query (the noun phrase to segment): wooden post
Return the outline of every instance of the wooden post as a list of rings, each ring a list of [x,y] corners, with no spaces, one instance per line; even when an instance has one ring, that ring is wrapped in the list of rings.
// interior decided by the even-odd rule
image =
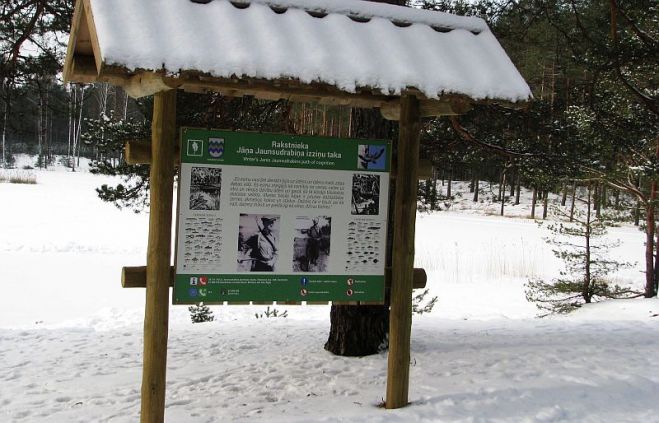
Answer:
[[[417,183],[418,160],[419,152],[420,120],[419,101],[413,96],[401,97],[401,106],[397,152],[397,178],[395,186],[394,225],[392,261],[392,275],[389,346],[386,403],[386,409],[400,408],[408,404],[411,323],[412,319],[412,293]]]
[[[176,135],[176,90],[155,93],[154,99],[152,129],[152,158],[150,172],[150,212],[147,254],[146,291],[146,301],[144,327],[143,373],[141,393],[141,423],[164,422],[168,328],[172,211],[174,168],[172,157],[174,152]]]

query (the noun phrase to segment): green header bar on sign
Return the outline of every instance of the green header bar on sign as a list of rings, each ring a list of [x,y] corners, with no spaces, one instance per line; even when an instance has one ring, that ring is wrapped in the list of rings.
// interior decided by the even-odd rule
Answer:
[[[358,170],[374,172],[386,172],[390,170],[391,147],[389,140],[375,140],[341,139],[327,137],[305,136],[249,132],[236,132],[190,128],[182,128],[181,163],[210,164],[267,167],[304,168],[323,170]]]

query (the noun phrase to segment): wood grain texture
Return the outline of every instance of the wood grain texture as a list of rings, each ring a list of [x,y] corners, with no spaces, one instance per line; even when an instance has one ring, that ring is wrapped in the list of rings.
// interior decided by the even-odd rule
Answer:
[[[126,163],[132,165],[147,164],[151,164],[152,154],[151,142],[147,140],[129,140],[124,145],[124,156]],[[175,147],[172,158],[173,165],[176,167],[180,167],[180,147],[175,138],[170,142],[175,143]]]
[[[155,94],[152,127],[152,160],[150,172],[150,212],[147,254],[146,285],[146,300],[144,330],[143,376],[141,394],[141,423],[164,422],[167,352],[169,305],[169,282],[171,278],[171,238],[174,168],[172,158],[174,151],[174,140],[176,136],[176,90]]]
[[[395,190],[392,265],[392,276],[387,386],[385,407],[389,409],[399,408],[408,405],[410,345],[412,314],[412,301],[414,246],[416,206],[418,175],[419,138],[421,126],[419,101],[414,96],[401,97],[397,167],[397,176]]]
[[[100,73],[103,67],[102,56],[95,25],[93,13],[90,0],[83,0],[84,4],[84,8],[85,16],[87,23],[87,28],[89,32],[89,37],[92,47],[94,54],[95,62],[98,74]]]
[[[84,16],[82,0],[77,0],[75,5],[67,50],[67,52],[63,68],[63,78],[66,83],[72,79],[72,66],[74,59],[74,54],[78,48],[77,44],[80,37],[82,17]]]

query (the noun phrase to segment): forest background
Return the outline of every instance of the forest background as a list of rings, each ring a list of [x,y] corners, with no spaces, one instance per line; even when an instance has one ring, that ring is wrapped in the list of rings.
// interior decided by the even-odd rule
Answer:
[[[499,188],[493,195],[504,213],[505,207],[519,202],[520,186],[533,190],[531,218],[546,218],[551,194],[574,204],[586,188],[589,206],[597,216],[610,208],[642,228],[645,238],[645,297],[657,295],[658,268],[656,218],[659,139],[657,64],[659,45],[659,6],[654,0],[486,0],[469,2],[442,0],[408,2],[410,6],[484,18],[532,89],[535,100],[520,108],[497,104],[480,104],[462,116],[424,120],[421,157],[433,162],[433,178],[420,186],[419,194],[432,210],[444,206],[434,193],[438,178],[449,183],[443,199],[451,199],[451,180],[471,181],[474,202],[479,200],[479,181],[493,181]],[[81,156],[93,159],[93,172],[125,176],[124,183],[98,188],[100,198],[139,212],[148,202],[148,166],[128,166],[123,159],[123,144],[128,140],[149,139],[152,98],[131,100],[122,89],[100,83],[87,85],[62,83],[61,72],[73,7],[71,0],[10,0],[0,5],[0,167],[13,168],[15,153],[35,154],[35,167],[49,167],[58,156],[74,172]],[[236,99],[214,94],[180,94],[178,101],[178,125],[241,130],[253,130],[348,137],[368,137],[380,132],[395,139],[395,126],[362,110],[283,102],[266,102],[247,97]]]

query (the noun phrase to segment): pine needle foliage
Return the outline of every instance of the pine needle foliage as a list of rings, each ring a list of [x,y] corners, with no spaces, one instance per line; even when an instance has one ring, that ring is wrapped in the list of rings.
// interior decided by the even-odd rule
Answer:
[[[413,310],[412,310],[414,314],[419,314],[430,313],[434,307],[439,297],[435,296],[430,298],[426,301],[426,297],[429,293],[429,289],[425,289],[424,291],[419,294],[415,295],[412,302]]]
[[[202,302],[197,305],[193,305],[188,308],[190,315],[192,323],[198,323],[209,322],[214,321],[214,317],[213,313],[208,306],[204,305]]]
[[[607,233],[607,228],[615,226],[620,221],[618,212],[612,211],[603,211],[597,215],[593,209],[593,185],[589,184],[586,188],[585,197],[580,199],[586,208],[575,211],[572,221],[568,221],[571,213],[559,207],[552,208],[552,213],[556,219],[555,223],[545,224],[551,235],[544,239],[550,245],[555,256],[563,261],[565,267],[560,273],[560,277],[550,281],[532,279],[527,283],[525,292],[527,301],[534,302],[540,311],[540,317],[556,313],[568,313],[585,304],[603,299],[628,298],[639,295],[636,291],[612,283],[609,276],[619,270],[631,266],[631,263],[614,260],[606,255],[610,249],[619,246],[619,241],[609,242],[604,237]]]

